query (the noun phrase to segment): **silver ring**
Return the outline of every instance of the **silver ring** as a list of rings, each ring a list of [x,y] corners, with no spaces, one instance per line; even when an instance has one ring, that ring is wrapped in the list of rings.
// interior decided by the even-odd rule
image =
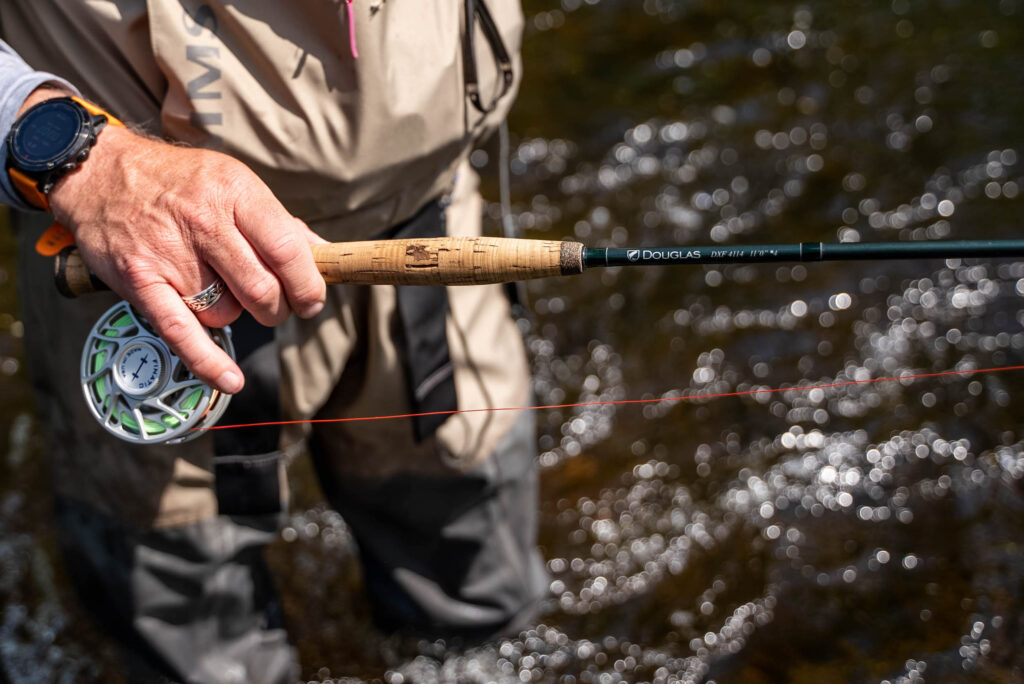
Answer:
[[[223,294],[225,290],[225,282],[218,277],[212,284],[196,294],[189,296],[182,296],[182,300],[190,310],[197,313],[210,308],[216,304]]]

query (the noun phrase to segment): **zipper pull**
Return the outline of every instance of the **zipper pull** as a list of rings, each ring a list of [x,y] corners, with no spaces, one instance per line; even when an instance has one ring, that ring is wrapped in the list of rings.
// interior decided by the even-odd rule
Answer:
[[[343,3],[346,7],[349,37],[350,50],[353,58],[358,58],[358,52],[356,38],[354,18],[354,13],[352,7],[353,0],[343,0]]]

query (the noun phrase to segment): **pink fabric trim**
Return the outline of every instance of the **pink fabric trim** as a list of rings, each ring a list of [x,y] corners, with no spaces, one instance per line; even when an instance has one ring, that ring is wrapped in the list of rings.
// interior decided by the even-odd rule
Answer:
[[[354,58],[358,58],[358,54],[355,29],[354,14],[352,7],[353,0],[343,0],[346,7],[349,33],[349,40],[351,53]]]

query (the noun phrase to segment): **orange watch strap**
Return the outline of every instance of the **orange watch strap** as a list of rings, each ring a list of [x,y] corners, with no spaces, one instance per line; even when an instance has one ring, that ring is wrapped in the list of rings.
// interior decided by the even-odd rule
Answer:
[[[50,212],[50,207],[47,197],[38,188],[38,182],[30,178],[17,169],[9,167],[8,172],[9,176],[14,186],[26,201],[36,207]]]
[[[76,239],[69,229],[59,223],[55,222],[40,236],[35,246],[36,252],[45,257],[49,257],[56,256],[61,250],[74,244]]]
[[[79,104],[87,110],[90,114],[97,115],[102,115],[106,117],[109,124],[121,127],[125,125],[119,120],[108,112],[96,105],[76,96],[71,96],[71,99]]]

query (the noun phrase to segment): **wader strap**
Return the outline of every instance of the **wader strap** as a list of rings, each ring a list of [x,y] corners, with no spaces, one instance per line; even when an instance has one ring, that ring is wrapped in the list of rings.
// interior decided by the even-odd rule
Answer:
[[[401,324],[400,347],[404,347],[404,361],[411,405],[415,413],[454,411],[458,408],[453,369],[446,332],[446,322],[449,309],[447,289],[443,286],[397,286],[396,291],[398,317]],[[420,238],[445,236],[444,208],[437,201],[429,203],[411,219],[389,233],[390,238]],[[413,419],[414,434],[417,441],[421,442],[429,437],[445,422],[448,414],[420,416]]]
[[[511,58],[484,0],[465,0],[466,29],[463,36],[464,76],[466,94],[476,109],[484,115],[493,110],[497,103],[509,90],[513,82],[513,70]],[[500,93],[486,106],[481,102],[474,46],[474,37],[477,19],[494,56],[495,62],[501,72],[502,84]]]

